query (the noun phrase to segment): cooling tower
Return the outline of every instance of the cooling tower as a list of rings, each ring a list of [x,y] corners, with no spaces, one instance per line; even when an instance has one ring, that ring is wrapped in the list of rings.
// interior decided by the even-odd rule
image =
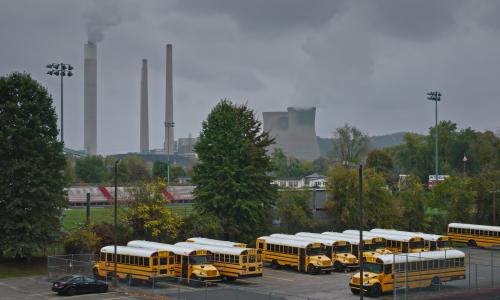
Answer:
[[[174,153],[174,147],[175,149],[174,140],[174,133],[173,110],[173,82],[172,59],[172,45],[167,43],[166,50],[166,92],[165,123],[165,131],[164,150],[166,154],[171,155]]]
[[[319,157],[320,153],[315,130],[315,117],[316,107],[306,108],[301,108],[289,107],[286,112],[263,112],[264,126],[264,130],[270,132],[271,136],[276,137],[276,144],[269,148],[271,154],[274,148],[281,148],[286,154],[300,159],[313,160]]]
[[[84,148],[89,155],[93,155],[97,154],[97,49],[95,43],[89,42],[84,45]]]
[[[149,129],[148,106],[148,70],[147,59],[143,59],[142,62],[141,74],[140,93],[140,152],[143,153],[149,152]]]

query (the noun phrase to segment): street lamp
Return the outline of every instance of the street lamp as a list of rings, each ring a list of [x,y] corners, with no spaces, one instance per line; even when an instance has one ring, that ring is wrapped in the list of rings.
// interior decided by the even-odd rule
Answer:
[[[118,197],[117,190],[117,170],[118,166],[121,161],[121,159],[117,159],[114,164],[114,225],[113,229],[114,249],[114,256],[113,261],[114,265],[113,284],[116,288],[117,282],[117,195]]]
[[[435,177],[435,182],[437,185],[438,181],[438,119],[437,108],[437,104],[441,99],[441,93],[437,91],[427,92],[427,99],[435,102]]]
[[[63,80],[64,76],[66,76],[71,77],[73,74],[72,70],[75,69],[70,64],[60,63],[52,63],[45,66],[49,69],[46,74],[53,76],[59,76],[61,84],[60,83],[61,93],[61,142],[65,143],[64,142],[63,123]]]

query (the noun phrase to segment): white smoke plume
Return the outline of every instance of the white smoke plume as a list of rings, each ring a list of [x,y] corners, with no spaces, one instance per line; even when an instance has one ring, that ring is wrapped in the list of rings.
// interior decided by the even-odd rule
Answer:
[[[124,1],[108,0],[103,1],[92,1],[89,6],[82,15],[85,21],[86,32],[87,32],[89,42],[98,43],[103,40],[105,31],[123,22],[124,20],[133,15],[135,9]]]

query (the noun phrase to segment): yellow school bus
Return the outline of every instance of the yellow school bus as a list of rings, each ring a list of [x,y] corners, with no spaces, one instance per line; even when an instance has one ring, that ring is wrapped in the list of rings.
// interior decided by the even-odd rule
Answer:
[[[425,247],[425,243],[423,238],[415,235],[411,236],[405,236],[399,235],[392,233],[382,233],[368,232],[364,232],[363,235],[364,236],[372,238],[375,237],[382,237],[386,239],[387,244],[386,248],[395,253],[413,253],[426,251]]]
[[[137,240],[128,242],[127,246],[148,249],[159,251],[166,251],[171,255],[175,257],[175,261],[173,271],[174,276],[183,278],[209,282],[216,282],[221,280],[221,277],[218,271],[210,262],[210,253],[206,250],[199,250],[167,244],[140,240]]]
[[[350,243],[344,240],[321,236],[313,236],[316,234],[307,235],[310,233],[297,233],[296,235],[280,234],[272,234],[269,236],[274,237],[288,239],[300,240],[318,243],[325,245],[325,255],[330,258],[333,264],[333,270],[338,271],[343,271],[351,269],[355,269],[359,267],[359,263],[357,258],[353,255],[350,252],[351,247]]]
[[[455,280],[465,279],[465,256],[463,252],[456,250],[447,250],[443,251],[433,251],[417,253],[410,253],[395,255],[383,255],[376,257],[369,258],[363,265],[363,293],[373,297],[379,297],[382,293],[394,291],[394,282],[396,282],[398,287],[403,287],[414,288],[438,286],[443,282]],[[349,286],[350,286],[352,293],[357,294],[360,292],[360,272],[352,276]]]
[[[424,239],[425,250],[429,251],[442,250],[447,250],[452,249],[451,245],[451,241],[449,237],[440,235],[423,233],[419,232],[415,232],[403,231],[391,229],[380,229],[376,228],[369,231],[375,233],[383,232],[390,233],[410,237],[416,236],[420,237]]]
[[[117,246],[116,252],[117,270],[117,277],[120,279],[126,279],[130,281],[134,279],[149,280],[166,276],[172,275],[170,267],[174,265],[174,260],[169,258],[169,253],[166,251],[162,251],[123,246]],[[114,246],[106,246],[100,249],[99,259],[93,268],[93,275],[98,278],[107,277],[111,277],[114,273]]]
[[[470,247],[481,246],[491,246],[500,245],[500,226],[491,226],[470,224],[454,223],[450,223],[448,226],[448,236],[452,241],[456,242],[465,243]]]
[[[217,268],[223,279],[231,281],[244,277],[258,276],[262,276],[262,258],[261,251],[253,248],[233,247],[200,244],[192,242],[181,242],[174,245],[201,250],[208,250],[211,254],[211,263]]]
[[[323,232],[322,235],[333,237],[342,238],[350,242],[352,246],[351,253],[359,258],[359,237],[357,237],[350,235],[337,232]],[[365,237],[363,239],[363,248],[362,253],[363,259],[374,256],[380,255],[376,250],[376,245],[371,238]]]
[[[363,239],[367,238],[371,239],[371,245],[372,243],[371,249],[375,251],[376,253],[381,254],[392,254],[392,250],[391,252],[387,247],[387,243],[386,239],[380,236],[374,236],[368,232],[367,231],[363,231]],[[359,230],[346,230],[342,233],[346,235],[352,236],[355,238],[359,239]]]
[[[263,254],[263,261],[270,263],[273,269],[277,269],[283,266],[288,266],[297,270],[300,272],[305,272],[311,274],[317,274],[321,272],[331,273],[333,266],[332,262],[328,257],[324,255],[324,244],[300,240],[285,239],[267,236],[263,236],[256,239],[257,248],[261,250]]]
[[[247,248],[247,244],[243,243],[227,241],[222,240],[212,239],[200,237],[194,237],[186,240],[186,242],[193,242],[201,244],[212,245],[218,246],[237,247]]]

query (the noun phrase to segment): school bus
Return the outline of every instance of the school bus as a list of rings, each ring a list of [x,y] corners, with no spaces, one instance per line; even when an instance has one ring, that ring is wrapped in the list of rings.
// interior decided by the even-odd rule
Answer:
[[[456,250],[443,250],[439,251],[435,251],[394,255],[392,254],[369,258],[363,265],[363,293],[373,297],[379,297],[382,293],[394,291],[394,282],[396,282],[398,287],[418,288],[419,287],[433,287],[438,286],[443,282],[455,280],[465,279],[465,256],[463,252]],[[349,284],[352,293],[357,294],[360,292],[360,273],[353,275]]]
[[[421,237],[413,235],[414,236],[401,236],[403,235],[384,233],[364,232],[363,235],[364,237],[366,235],[367,238],[378,237],[382,237],[386,239],[387,244],[386,248],[395,253],[408,253],[421,252],[426,251],[425,246],[424,239]]]
[[[330,273],[333,267],[332,261],[328,257],[324,255],[324,244],[300,240],[284,239],[267,236],[263,236],[256,239],[257,248],[261,250],[263,254],[263,261],[270,263],[273,269],[277,269],[283,266],[288,266],[297,270],[300,272],[305,272],[311,274],[317,274],[321,272]]]
[[[351,253],[359,259],[359,237],[357,238],[353,236],[337,232],[323,232],[322,235],[333,237],[342,238],[350,242],[352,246]],[[363,259],[370,257],[380,255],[376,251],[376,244],[373,243],[371,238],[364,237],[363,242],[363,249],[362,253]]]
[[[500,245],[500,226],[491,226],[470,224],[454,223],[450,223],[448,226],[448,235],[452,241],[456,242],[465,243],[470,247],[483,246],[491,246]]]
[[[260,250],[252,248],[233,247],[210,245],[205,245],[192,242],[181,242],[174,244],[177,246],[187,247],[199,250],[206,250],[210,251],[212,264],[217,268],[223,279],[231,281],[244,277],[258,276],[262,276],[262,256]]]
[[[370,234],[368,234],[369,238],[370,238],[373,245],[373,249],[376,253],[381,254],[393,254],[391,253],[393,252],[386,248],[387,243],[386,239],[382,237],[378,236],[374,236]],[[344,230],[343,234],[355,237],[355,238],[359,239],[359,230]],[[364,231],[363,232],[363,238],[367,237],[366,233],[368,232]]]
[[[297,235],[279,234],[270,234],[271,237],[295,239],[318,243],[322,243],[325,247],[325,253],[328,258],[330,258],[333,264],[333,270],[338,271],[344,271],[350,269],[355,269],[359,267],[359,263],[357,258],[353,255],[350,252],[351,247],[350,243],[344,240],[334,238],[319,236],[321,237],[301,236]]]
[[[173,267],[173,275],[177,277],[201,281],[212,282],[221,281],[221,277],[218,271],[210,262],[210,253],[206,250],[197,250],[190,248],[155,242],[141,240],[129,241],[127,246],[168,252],[176,258]]]
[[[172,275],[170,271],[170,266],[174,263],[173,259],[169,259],[169,253],[166,251],[162,251],[123,246],[117,246],[116,256],[117,266],[117,277],[120,279],[126,279],[130,281],[134,279],[147,280]],[[107,277],[111,277],[114,273],[114,246],[106,246],[100,249],[99,259],[93,268],[93,275],[98,278]]]
[[[417,236],[423,238],[424,240],[425,249],[428,251],[443,250],[447,250],[452,249],[451,244],[450,238],[446,236],[439,235],[433,234],[428,234],[419,232],[415,232],[403,231],[391,229],[377,229],[377,228],[370,231],[375,233],[384,232],[398,234],[404,236],[410,237]]]
[[[193,242],[201,244],[212,245],[221,246],[234,247],[238,247],[247,248],[247,244],[235,242],[212,239],[200,237],[194,237],[186,240],[186,242]]]

